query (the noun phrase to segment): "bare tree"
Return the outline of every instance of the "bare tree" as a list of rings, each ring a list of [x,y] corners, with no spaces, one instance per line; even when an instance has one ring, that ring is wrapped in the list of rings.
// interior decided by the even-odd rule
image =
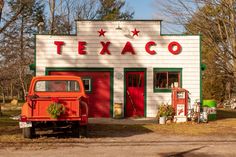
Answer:
[[[70,34],[74,32],[75,30],[73,26],[74,26],[74,21],[78,19],[94,19],[96,18],[99,6],[99,0],[52,0],[48,0],[48,3],[50,10],[49,26],[50,26],[49,30],[50,34]]]
[[[72,26],[71,21],[71,11],[74,11],[72,10],[71,9],[73,5],[74,4],[71,5],[68,0],[66,0],[66,8],[67,14],[66,18],[67,16],[66,21],[68,26],[66,27],[67,29],[67,34],[70,34],[71,32],[72,27],[71,24]]]
[[[95,19],[98,13],[98,9],[99,7],[98,5],[99,1],[97,0],[80,0],[80,1],[77,5],[76,12],[76,16],[78,17],[74,17],[79,20],[79,19],[81,20],[82,19],[86,19],[90,20]]]
[[[0,23],[1,21],[1,25],[2,24],[1,20],[2,22],[4,20],[5,21],[3,25],[0,29],[0,35],[5,29],[6,31],[7,27],[15,21],[16,21],[18,17],[22,12],[24,10],[25,4],[22,4],[17,11],[18,12],[14,12],[16,13],[9,19],[11,20],[8,20],[8,21],[2,18],[1,19]]]
[[[188,0],[190,1],[182,0],[166,0],[161,9],[159,1],[158,5],[160,9],[158,14],[167,19],[171,19],[167,22],[183,26],[184,28],[184,32],[188,34],[194,34],[201,33],[203,36],[203,47],[205,47],[203,54],[203,61],[210,65],[214,61],[215,66],[210,75],[216,75],[216,69],[219,73],[217,75],[225,80],[225,90],[227,89],[230,98],[231,92],[234,88],[236,81],[234,81],[236,77],[236,25],[236,0]],[[214,60],[205,57],[211,53]],[[211,79],[209,76],[207,79]]]
[[[0,23],[1,21],[2,12],[4,5],[4,0],[0,0]]]
[[[13,80],[17,80],[14,85],[20,91],[22,91],[23,95],[26,93],[27,87],[28,70],[28,65],[32,62],[33,56],[33,46],[34,42],[32,34],[37,30],[36,26],[38,22],[39,13],[43,11],[44,6],[42,5],[40,1],[34,0],[30,0],[24,7],[24,8],[18,16],[16,20],[11,23],[2,33],[0,36],[0,61],[1,59],[0,66],[1,71],[0,76],[0,84],[5,86],[1,88],[1,92],[5,99],[6,92],[9,96],[9,89]],[[8,5],[8,12],[9,16],[15,15],[16,12],[18,12],[18,6],[21,6],[22,0],[7,3]]]
[[[48,5],[49,3],[50,13],[50,34],[53,34],[54,32],[55,27],[54,29],[55,17],[55,0],[49,0],[48,3],[49,1]]]

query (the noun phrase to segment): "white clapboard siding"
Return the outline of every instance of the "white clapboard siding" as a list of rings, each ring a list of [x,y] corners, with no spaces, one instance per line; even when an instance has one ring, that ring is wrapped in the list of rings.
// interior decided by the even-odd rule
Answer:
[[[121,29],[118,30],[121,31],[125,29],[142,28],[150,28],[150,30],[153,30],[160,31],[160,21],[144,21],[146,22],[140,21],[105,21],[91,21],[93,22],[87,21],[77,21],[77,29],[78,33],[87,29],[92,31],[94,28],[101,29],[105,29],[109,28],[111,29],[115,29],[119,26]]]
[[[182,87],[187,89],[191,93],[190,97],[192,102],[200,98],[200,36],[163,35],[160,34],[160,21],[77,21],[77,34],[72,36],[48,35],[36,35],[36,75],[45,75],[45,67],[55,67],[100,68],[114,68],[114,102],[123,103],[124,101],[124,68],[146,68],[147,71],[146,86],[147,117],[155,117],[157,112],[158,106],[163,103],[171,104],[171,93],[155,93],[153,90],[153,68],[182,68]],[[182,50],[180,54],[176,55],[171,54],[168,50],[169,43],[174,41],[179,42],[182,47]],[[121,55],[122,50],[128,41],[130,41],[135,51],[135,55],[128,53]],[[153,41],[157,44],[149,49],[157,51],[155,55],[148,54],[145,50],[145,46],[148,41]],[[86,54],[82,55],[78,54],[78,41],[86,41]],[[102,48],[101,42],[109,42],[110,42],[109,48],[110,54],[99,55]],[[57,55],[57,48],[53,41],[63,41],[64,44],[61,48],[61,54]],[[139,36],[132,36],[132,31],[136,28],[139,32]],[[105,36],[98,37],[100,29],[106,31]],[[122,79],[118,79],[116,76],[120,75],[122,74]],[[122,29],[115,29],[119,26]]]

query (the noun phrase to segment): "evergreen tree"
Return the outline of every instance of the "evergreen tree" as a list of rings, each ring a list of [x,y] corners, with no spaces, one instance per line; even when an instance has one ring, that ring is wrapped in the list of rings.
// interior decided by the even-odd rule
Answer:
[[[125,1],[117,0],[100,0],[100,8],[98,10],[98,14],[97,19],[106,20],[128,20],[133,18],[134,12],[129,12],[131,11],[125,10],[123,13],[122,10],[125,5]]]

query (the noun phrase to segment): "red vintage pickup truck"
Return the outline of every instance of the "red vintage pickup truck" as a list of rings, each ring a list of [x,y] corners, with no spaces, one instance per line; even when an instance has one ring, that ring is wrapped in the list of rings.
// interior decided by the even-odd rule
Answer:
[[[36,133],[35,128],[44,128],[51,129],[63,127],[63,128],[67,127],[71,130],[74,136],[78,137],[83,133],[85,137],[87,135],[88,113],[88,99],[85,93],[83,83],[80,77],[72,76],[39,76],[33,78],[30,85],[28,94],[26,96],[26,101],[23,106],[22,109],[19,125],[22,129],[24,138],[31,138],[35,137]]]

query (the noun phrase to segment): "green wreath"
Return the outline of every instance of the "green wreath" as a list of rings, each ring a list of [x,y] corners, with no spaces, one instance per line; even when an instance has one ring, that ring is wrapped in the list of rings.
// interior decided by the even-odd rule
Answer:
[[[59,117],[63,114],[65,113],[65,109],[64,105],[59,103],[54,102],[52,103],[48,106],[47,111],[51,116],[51,118],[57,119]]]

